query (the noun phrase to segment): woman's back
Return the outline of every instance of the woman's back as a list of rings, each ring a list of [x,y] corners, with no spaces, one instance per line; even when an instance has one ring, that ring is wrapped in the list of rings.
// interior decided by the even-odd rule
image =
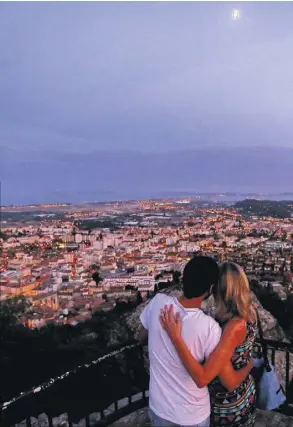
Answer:
[[[243,383],[233,391],[228,393],[227,389],[221,384],[219,378],[216,378],[210,383],[209,388],[213,411],[213,425],[220,426],[226,426],[228,421],[230,425],[248,427],[254,423],[254,419],[251,415],[255,400],[255,387],[254,380],[250,374]],[[255,340],[257,335],[257,324],[248,322],[247,325],[247,333],[244,342],[236,348],[231,359],[234,369],[237,370],[243,368],[251,358]],[[226,325],[222,323],[221,326],[223,327]]]
[[[245,341],[235,349],[234,354],[232,358],[232,363],[235,370],[237,370],[243,368],[252,357],[252,352],[257,334],[258,329],[256,323],[249,323],[251,322],[247,323],[247,333]]]
[[[234,354],[231,359],[232,364],[235,370],[241,369],[241,368],[245,367],[248,362],[251,358],[254,345],[257,334],[258,329],[256,323],[252,323],[248,322],[247,325],[247,332],[245,340],[242,344],[235,348]],[[217,386],[217,390],[219,389],[219,392],[228,392],[222,385],[217,376],[212,382],[209,386],[214,388],[217,385],[219,384],[219,387]],[[227,322],[221,322],[218,320],[219,323],[222,328],[226,325]]]

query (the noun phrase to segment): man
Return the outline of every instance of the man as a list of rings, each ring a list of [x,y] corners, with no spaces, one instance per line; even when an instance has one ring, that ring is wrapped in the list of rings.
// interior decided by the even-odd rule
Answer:
[[[201,303],[211,295],[213,285],[217,284],[219,277],[219,269],[216,261],[209,257],[203,256],[198,256],[189,261],[186,265],[183,274],[183,295],[179,298],[169,296],[165,294],[157,294],[145,308],[140,317],[142,325],[139,338],[142,343],[148,339],[148,344],[150,368],[149,404],[150,416],[153,425],[158,427],[173,426],[210,427],[210,401],[208,387],[199,388],[185,369],[171,341],[161,326],[159,319],[160,313],[165,305],[173,304],[175,311],[180,313],[182,318],[182,336],[194,357],[201,362],[207,359],[219,342],[221,335],[221,328],[213,318],[207,315],[200,309]],[[234,381],[237,374],[233,369],[232,364],[226,367],[223,375],[227,375],[227,383],[232,376]],[[238,379],[240,384],[242,379]]]

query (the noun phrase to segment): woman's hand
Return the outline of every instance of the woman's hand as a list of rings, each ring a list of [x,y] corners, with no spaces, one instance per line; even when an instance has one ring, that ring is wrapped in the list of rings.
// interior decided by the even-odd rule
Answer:
[[[174,308],[171,304],[169,308],[166,304],[163,309],[161,311],[160,317],[160,321],[162,326],[165,330],[173,343],[174,343],[179,340],[181,340],[182,320],[180,314],[181,313],[176,313],[176,315],[174,315]]]

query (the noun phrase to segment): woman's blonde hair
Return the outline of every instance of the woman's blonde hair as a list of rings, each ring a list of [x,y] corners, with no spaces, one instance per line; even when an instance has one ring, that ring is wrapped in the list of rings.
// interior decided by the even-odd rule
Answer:
[[[251,293],[248,279],[243,269],[238,264],[231,262],[224,262],[220,267],[220,277],[219,282],[214,291],[216,302],[216,317],[222,320],[234,317],[239,317],[244,319],[249,322],[256,322],[256,313],[252,303]]]

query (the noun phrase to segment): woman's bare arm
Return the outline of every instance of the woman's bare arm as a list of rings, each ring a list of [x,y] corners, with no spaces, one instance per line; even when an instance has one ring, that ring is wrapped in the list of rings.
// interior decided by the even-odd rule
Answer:
[[[224,366],[231,363],[231,358],[234,352],[235,348],[243,342],[246,336],[246,321],[239,319],[232,319],[225,328],[222,335],[221,340],[204,365],[201,365],[193,356],[182,338],[181,333],[182,321],[178,312],[174,318],[173,309],[172,305],[169,310],[165,308],[164,315],[160,316],[161,323],[172,341],[183,364],[199,388],[200,387],[204,387],[220,374]],[[239,373],[233,370],[236,375],[235,382],[239,379]]]
[[[253,368],[254,367],[254,363],[252,359],[251,359],[244,368],[235,371],[231,362],[227,363],[220,372],[218,376],[223,386],[230,392],[236,389],[247,377]]]

